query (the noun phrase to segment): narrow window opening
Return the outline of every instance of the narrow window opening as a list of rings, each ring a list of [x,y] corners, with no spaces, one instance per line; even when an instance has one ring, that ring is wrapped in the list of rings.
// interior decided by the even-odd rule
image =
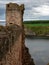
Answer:
[[[8,5],[7,5],[8,7],[10,6]]]

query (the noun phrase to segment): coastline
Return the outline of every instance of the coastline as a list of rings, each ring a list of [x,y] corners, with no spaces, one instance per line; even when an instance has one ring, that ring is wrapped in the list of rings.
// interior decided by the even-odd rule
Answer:
[[[35,39],[49,39],[49,36],[37,36],[29,35],[25,35],[26,38]]]

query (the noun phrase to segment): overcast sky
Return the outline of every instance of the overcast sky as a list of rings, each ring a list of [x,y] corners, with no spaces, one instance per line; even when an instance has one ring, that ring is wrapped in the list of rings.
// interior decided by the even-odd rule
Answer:
[[[41,19],[39,20],[44,19],[49,19],[49,0],[0,0],[0,20],[5,20],[5,17],[6,13],[5,15],[6,10],[5,12],[6,8],[5,4],[9,3],[10,2],[14,2],[19,4],[24,3],[25,7],[24,16],[24,20],[37,20]]]

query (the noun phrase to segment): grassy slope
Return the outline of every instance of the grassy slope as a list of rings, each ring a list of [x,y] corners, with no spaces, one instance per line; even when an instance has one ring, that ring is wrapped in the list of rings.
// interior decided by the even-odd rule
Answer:
[[[28,29],[29,29],[36,33],[37,35],[44,34],[44,35],[49,34],[49,21],[45,21],[45,23],[40,21],[34,21],[36,22],[32,21],[33,22],[28,21],[30,22],[24,22],[24,26]]]
[[[40,23],[41,24],[37,23],[39,24],[33,24],[29,23],[31,24],[25,24],[23,25],[31,27],[34,26],[49,26],[49,23],[44,24]]]

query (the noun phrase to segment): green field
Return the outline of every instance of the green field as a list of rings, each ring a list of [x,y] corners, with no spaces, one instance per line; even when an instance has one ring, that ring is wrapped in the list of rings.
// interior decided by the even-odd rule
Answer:
[[[49,23],[44,24],[40,23],[36,24],[25,24],[23,25],[31,27],[34,26],[49,26]]]
[[[36,21],[24,21],[24,26],[31,27],[36,26],[34,27],[39,26],[49,26],[49,20],[38,20]]]
[[[41,23],[37,22],[39,23],[35,22],[37,23],[31,22],[32,23],[28,22],[30,23],[26,22],[25,21],[24,26],[27,30],[31,30],[31,31],[36,33],[38,35],[43,34],[44,35],[49,34],[49,21],[48,23],[44,22],[46,23],[43,23],[39,22]]]

